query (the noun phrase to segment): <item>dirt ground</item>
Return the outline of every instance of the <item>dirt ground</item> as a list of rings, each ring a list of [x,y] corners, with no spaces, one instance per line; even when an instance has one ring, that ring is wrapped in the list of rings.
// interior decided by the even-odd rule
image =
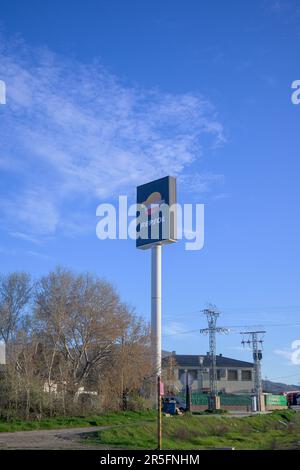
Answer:
[[[69,429],[51,430],[25,431],[7,433],[3,432],[0,433],[0,450],[19,449],[51,449],[55,450],[57,449],[61,450],[74,449],[108,449],[108,447],[99,445],[86,445],[83,441],[86,434],[110,428],[109,426],[103,427],[76,428]]]

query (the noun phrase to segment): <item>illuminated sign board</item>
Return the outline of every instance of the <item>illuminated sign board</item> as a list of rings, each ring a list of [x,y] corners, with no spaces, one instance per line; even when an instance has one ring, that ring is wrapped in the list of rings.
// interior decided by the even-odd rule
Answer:
[[[161,245],[171,243],[176,241],[176,178],[168,176],[163,178],[153,181],[137,187],[137,234],[136,247],[142,249],[150,248],[157,244]]]

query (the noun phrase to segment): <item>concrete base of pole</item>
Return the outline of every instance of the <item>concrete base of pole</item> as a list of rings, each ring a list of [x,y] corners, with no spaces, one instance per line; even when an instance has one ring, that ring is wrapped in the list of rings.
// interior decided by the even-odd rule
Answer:
[[[265,396],[262,394],[261,393],[258,397],[259,409],[259,411],[264,412],[265,410]]]
[[[221,408],[220,397],[217,395],[209,395],[208,398],[208,409],[212,411],[218,410]]]

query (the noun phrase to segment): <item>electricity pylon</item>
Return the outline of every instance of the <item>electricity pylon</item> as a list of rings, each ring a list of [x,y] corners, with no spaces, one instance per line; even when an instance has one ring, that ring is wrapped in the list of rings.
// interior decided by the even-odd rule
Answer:
[[[209,334],[209,344],[210,366],[209,372],[210,386],[210,393],[213,403],[217,394],[217,381],[216,358],[216,333],[227,333],[229,330],[225,328],[216,326],[217,319],[221,313],[212,305],[202,311],[202,313],[206,316],[208,324],[208,328],[202,329],[200,331],[201,334]]]
[[[249,331],[247,332],[240,332],[243,336],[241,343],[244,347],[247,346],[250,348],[252,348],[254,365],[254,381],[253,379],[254,387],[254,392],[256,396],[257,403],[257,407],[258,411],[261,411],[260,397],[262,393],[261,363],[262,357],[263,357],[262,353],[263,345],[263,337],[266,331]]]

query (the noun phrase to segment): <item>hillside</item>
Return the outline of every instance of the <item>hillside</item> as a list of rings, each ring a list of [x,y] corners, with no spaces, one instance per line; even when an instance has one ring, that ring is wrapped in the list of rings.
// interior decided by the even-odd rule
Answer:
[[[263,391],[266,392],[275,394],[279,394],[285,391],[300,390],[300,385],[290,385],[278,382],[274,382],[267,380],[263,380]]]

